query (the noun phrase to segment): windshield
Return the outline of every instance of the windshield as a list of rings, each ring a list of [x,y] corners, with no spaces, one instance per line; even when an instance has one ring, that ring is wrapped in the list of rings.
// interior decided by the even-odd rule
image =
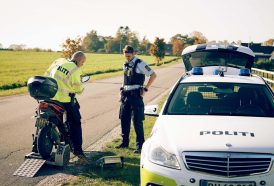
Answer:
[[[214,83],[183,83],[179,84],[176,90],[171,96],[170,101],[165,110],[167,112],[164,114],[181,115],[232,115],[249,116],[270,117],[274,117],[274,104],[273,97],[272,93],[268,90],[266,86],[262,85],[246,84],[224,83]]]
[[[251,69],[253,62],[253,57],[249,55],[243,53],[223,50],[225,51],[219,50],[210,50],[212,51],[207,51],[195,52],[187,54],[183,56],[183,61],[188,72],[192,67],[203,66],[229,66],[241,68],[243,67]]]

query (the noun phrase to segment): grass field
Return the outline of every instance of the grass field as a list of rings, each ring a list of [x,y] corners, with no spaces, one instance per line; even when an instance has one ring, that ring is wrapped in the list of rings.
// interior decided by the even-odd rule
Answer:
[[[18,93],[26,92],[26,88],[25,88],[27,81],[31,76],[38,75],[43,75],[45,71],[55,59],[59,58],[63,54],[56,52],[42,52],[20,51],[0,51],[0,66],[1,64],[0,73],[0,96],[13,94]],[[124,59],[123,55],[117,54],[93,54],[87,53],[87,60],[83,68],[83,72],[90,75],[101,74],[112,72],[116,72],[121,70]],[[138,56],[149,64],[154,64],[155,62],[153,57],[149,56]],[[170,61],[176,57],[167,57],[162,61]]]

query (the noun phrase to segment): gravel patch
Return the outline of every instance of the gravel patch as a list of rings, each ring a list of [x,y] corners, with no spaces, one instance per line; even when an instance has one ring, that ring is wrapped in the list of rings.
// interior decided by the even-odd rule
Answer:
[[[42,180],[36,185],[39,186],[60,186],[64,183],[67,182],[72,179],[77,177],[77,176],[65,174],[63,173],[57,173],[57,174],[50,176],[49,176]]]

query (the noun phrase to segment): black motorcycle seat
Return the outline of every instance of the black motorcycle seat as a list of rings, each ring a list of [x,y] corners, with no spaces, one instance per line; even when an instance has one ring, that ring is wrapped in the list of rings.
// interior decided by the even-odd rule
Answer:
[[[55,104],[59,106],[65,110],[65,108],[61,102],[53,100],[45,100],[45,102]]]

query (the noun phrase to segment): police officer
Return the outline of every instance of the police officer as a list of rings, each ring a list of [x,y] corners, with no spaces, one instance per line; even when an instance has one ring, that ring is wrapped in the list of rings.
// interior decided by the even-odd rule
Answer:
[[[130,45],[126,45],[123,50],[124,55],[126,59],[124,66],[124,81],[123,85],[120,90],[121,90],[121,101],[120,112],[119,117],[121,121],[122,137],[122,143],[115,148],[127,148],[129,144],[129,138],[131,118],[133,115],[133,124],[135,129],[136,135],[136,143],[137,149],[133,152],[140,153],[144,142],[144,131],[143,129],[144,111],[143,95],[149,90],[149,88],[155,79],[156,75],[154,71],[143,61],[134,56],[134,49]],[[150,77],[146,86],[144,86],[145,76]]]
[[[61,102],[65,108],[67,112],[67,120],[69,124],[70,132],[70,136],[72,141],[73,147],[72,152],[81,160],[85,163],[88,162],[84,153],[82,149],[82,136],[81,121],[80,108],[79,104],[75,98],[75,94],[81,94],[84,89],[81,79],[82,72],[80,68],[84,63],[86,61],[86,57],[84,53],[79,51],[73,54],[70,60],[62,58],[55,60],[53,64],[49,67],[45,74],[46,75],[56,79],[58,86],[58,90],[56,94],[52,99],[56,101]]]

